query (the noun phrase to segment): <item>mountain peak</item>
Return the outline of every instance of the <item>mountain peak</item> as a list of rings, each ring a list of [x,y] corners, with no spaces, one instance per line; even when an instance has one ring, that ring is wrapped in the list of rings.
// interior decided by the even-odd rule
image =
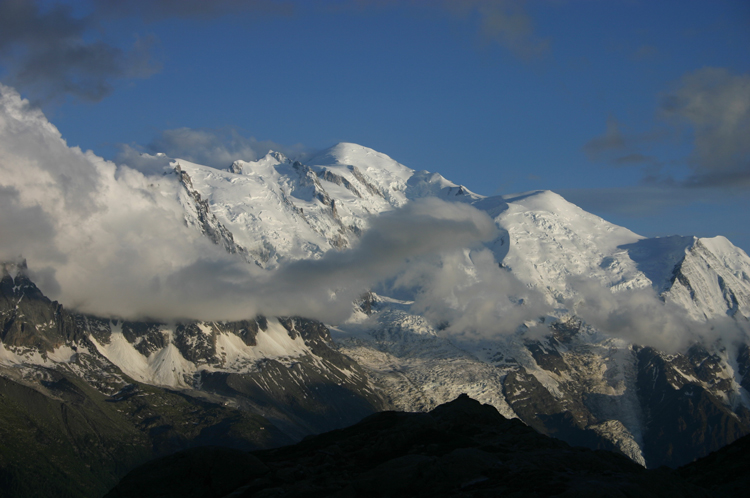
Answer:
[[[535,190],[519,193],[506,195],[502,196],[504,201],[508,203],[514,203],[521,204],[531,210],[541,210],[555,212],[567,211],[571,209],[581,209],[574,204],[568,201],[560,195],[550,190]]]
[[[333,146],[328,148],[313,156],[308,162],[311,165],[329,166],[338,165],[359,165],[363,163],[398,163],[385,154],[376,151],[372,149],[358,144],[346,142],[340,142]]]
[[[740,248],[731,243],[725,236],[716,236],[709,238],[697,238],[696,241],[703,245],[716,255],[725,259],[728,257],[743,257],[747,258],[747,254]]]
[[[269,150],[265,156],[254,161],[235,160],[226,170],[232,173],[239,174],[245,174],[253,169],[273,167],[279,164],[289,163],[291,162],[283,153],[271,150]]]

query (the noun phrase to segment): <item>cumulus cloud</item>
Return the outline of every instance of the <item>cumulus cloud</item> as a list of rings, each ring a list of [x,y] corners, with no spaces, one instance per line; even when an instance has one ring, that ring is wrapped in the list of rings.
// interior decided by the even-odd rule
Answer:
[[[690,159],[693,174],[685,181],[686,186],[750,187],[750,101],[750,74],[736,75],[723,68],[711,68],[707,67],[684,75],[679,82],[676,89],[663,97],[660,110],[664,118],[677,125],[687,125],[692,129],[694,149]]]
[[[283,153],[292,159],[304,158],[310,151],[302,145],[287,146],[270,141],[260,141],[252,137],[243,136],[237,128],[227,127],[219,129],[194,129],[184,127],[162,131],[144,147],[124,144],[120,146],[120,153],[116,159],[117,163],[127,164],[143,171],[158,171],[164,163],[164,157],[184,159],[195,163],[223,169],[229,166],[236,160],[253,161],[273,150]]]
[[[35,0],[6,0],[0,3],[0,62],[5,70],[4,80],[14,86],[24,89],[37,100],[46,101],[58,99],[68,95],[87,101],[99,101],[112,91],[114,81],[123,78],[145,78],[159,70],[159,66],[151,58],[151,48],[154,42],[153,38],[137,38],[127,50],[101,41],[96,32],[98,25],[93,16],[75,17],[70,6],[55,3],[46,10]]]
[[[448,203],[431,197],[374,218],[358,244],[348,251],[331,251],[319,259],[294,261],[269,272],[231,255],[184,223],[180,184],[175,175],[149,175],[124,165],[119,167],[88,152],[68,147],[55,127],[11,89],[0,86],[0,250],[3,261],[25,257],[42,290],[69,307],[94,314],[124,318],[228,320],[248,318],[257,315],[302,315],[335,324],[349,317],[353,300],[380,282],[415,293],[412,310],[443,326],[442,333],[457,341],[480,341],[514,333],[521,324],[538,323],[539,317],[554,313],[544,295],[524,284],[499,265],[492,252],[481,245],[499,236],[497,227],[487,214],[463,203]],[[612,293],[596,284],[580,279],[572,284],[579,298],[567,304],[570,310],[606,334],[671,351],[683,349],[695,340],[741,340],[748,333],[731,320],[699,324],[688,320],[681,309],[661,301],[652,290]],[[544,325],[526,332],[534,338],[548,331]],[[151,155],[155,164],[166,159]]]
[[[29,246],[38,245],[39,249],[44,252],[44,259],[51,261],[65,262],[64,255],[55,250],[53,243],[54,227],[49,215],[38,205],[25,206],[20,201],[20,195],[16,188],[9,186],[0,186],[0,231],[3,240],[0,246],[0,261],[14,261],[22,256]]]
[[[231,255],[184,223],[180,184],[175,175],[148,175],[124,165],[119,167],[88,152],[68,147],[55,127],[10,88],[0,86],[0,226],[3,230],[0,255],[13,261],[21,254],[35,273],[44,276],[41,289],[68,306],[88,313],[129,318],[231,320],[251,317],[256,314],[281,315],[297,314],[332,321],[344,319],[350,313],[352,301],[375,283],[402,270],[410,259],[424,257],[494,237],[495,225],[488,216],[469,206],[427,199],[375,219],[357,246],[349,251],[328,253],[318,260],[293,262],[270,273]]]
[[[0,253],[4,256],[24,256],[35,271],[56,274],[57,283],[54,287],[65,292],[65,303],[93,310],[108,298],[115,302],[122,299],[122,309],[126,308],[131,294],[136,297],[140,289],[137,280],[149,281],[153,276],[188,263],[202,254],[216,253],[213,244],[205,244],[185,227],[176,199],[177,183],[165,181],[157,186],[142,174],[128,168],[118,168],[91,153],[68,147],[55,127],[48,122],[40,111],[34,109],[12,89],[0,86],[0,184],[4,208],[0,213],[0,224],[12,230],[3,233]]]
[[[506,269],[500,267],[491,251],[485,248],[479,249],[458,248],[454,251],[444,252],[432,260],[426,259],[412,263],[394,282],[395,287],[413,288],[417,289],[412,310],[423,315],[434,324],[441,324],[442,333],[458,340],[474,341],[493,338],[514,333],[526,322],[535,322],[552,311],[545,298],[540,292],[525,285]]]

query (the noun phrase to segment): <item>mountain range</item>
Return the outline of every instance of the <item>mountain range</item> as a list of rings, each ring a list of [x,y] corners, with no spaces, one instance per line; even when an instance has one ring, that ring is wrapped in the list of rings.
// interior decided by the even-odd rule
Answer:
[[[344,427],[381,410],[428,412],[464,393],[539,432],[578,446],[616,451],[643,467],[683,466],[750,433],[750,257],[725,238],[668,237],[645,238],[584,211],[549,190],[485,198],[434,173],[413,170],[370,148],[344,142],[300,162],[273,151],[256,161],[236,161],[223,170],[163,156],[142,156],[149,171],[137,172],[67,148],[49,124],[38,133],[70,156],[111,172],[111,193],[121,181],[137,182],[137,198],[110,196],[104,214],[86,215],[93,245],[129,222],[118,210],[138,201],[159,207],[159,233],[186,249],[173,257],[127,233],[138,253],[122,250],[99,271],[70,270],[75,252],[61,258],[56,280],[48,278],[54,268],[31,257],[3,261],[0,295],[0,486],[14,495],[98,496],[109,490],[129,469],[150,459],[194,446],[215,445],[245,450],[277,447],[313,434]],[[128,281],[108,280],[109,290],[97,286],[117,263],[135,276],[146,275],[141,300],[129,298]],[[107,221],[106,230],[95,232],[96,215]],[[185,265],[180,258],[192,251],[199,255]],[[23,194],[21,181],[11,188]]]

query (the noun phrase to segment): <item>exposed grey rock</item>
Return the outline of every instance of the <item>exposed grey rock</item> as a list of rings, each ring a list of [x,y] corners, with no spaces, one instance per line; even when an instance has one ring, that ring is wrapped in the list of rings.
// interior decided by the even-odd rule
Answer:
[[[247,250],[235,242],[233,234],[221,223],[211,211],[208,201],[203,199],[201,195],[193,186],[191,178],[186,171],[182,170],[178,164],[174,169],[178,177],[180,182],[194,202],[197,218],[198,227],[201,233],[205,235],[215,244],[223,246],[228,253],[235,254],[247,255]]]

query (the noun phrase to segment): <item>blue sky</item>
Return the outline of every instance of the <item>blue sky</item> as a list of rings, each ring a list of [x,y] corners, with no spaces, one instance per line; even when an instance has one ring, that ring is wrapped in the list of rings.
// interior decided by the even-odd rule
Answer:
[[[485,196],[545,188],[557,191],[583,208],[644,235],[723,235],[750,252],[750,3],[744,0],[668,1],[609,0],[319,1],[151,0],[80,2],[0,0],[0,78],[40,106],[69,142],[110,159],[124,161],[124,151],[166,152],[171,156],[251,159],[274,147],[295,156],[348,140],[386,153],[411,168],[432,170]]]

